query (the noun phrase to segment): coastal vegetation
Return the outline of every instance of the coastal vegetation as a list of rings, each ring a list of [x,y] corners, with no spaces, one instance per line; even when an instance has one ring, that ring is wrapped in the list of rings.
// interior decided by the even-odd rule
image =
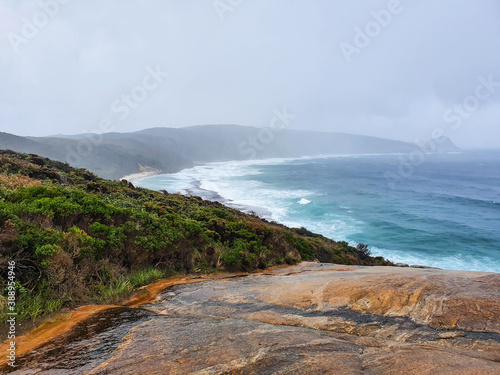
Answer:
[[[386,265],[392,264],[380,257],[371,257],[366,247],[353,247],[344,242],[336,242],[306,230],[289,228],[198,197],[158,192],[136,187],[126,181],[104,180],[84,169],[75,169],[67,164],[30,154],[0,151],[0,310],[2,322],[7,319],[8,276],[9,262],[15,261],[15,284],[18,319],[34,319],[61,309],[91,303],[117,303],[136,288],[175,274],[242,271],[246,272],[284,264],[295,264],[303,260],[316,260],[343,264]]]

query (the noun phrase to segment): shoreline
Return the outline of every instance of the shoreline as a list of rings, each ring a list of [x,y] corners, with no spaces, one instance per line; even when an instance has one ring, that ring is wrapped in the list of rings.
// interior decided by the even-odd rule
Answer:
[[[328,155],[319,155],[288,158],[274,158],[243,160],[217,161],[197,164],[193,167],[189,167],[175,172],[166,173],[162,172],[159,174],[173,175],[187,171],[186,176],[198,179],[198,174],[195,168],[202,167],[201,177],[203,177],[203,168],[214,169],[225,168],[224,166],[229,164],[230,169],[238,168],[239,164],[243,167],[285,163],[296,160],[352,158],[402,155],[392,153],[390,154],[350,154]],[[274,218],[270,209],[265,206],[253,206],[220,196],[218,192],[209,190],[203,189],[198,185],[191,189],[191,183],[176,189],[173,188],[169,189],[166,185],[162,186],[154,186],[153,190],[165,189],[171,193],[178,192],[183,195],[189,196],[190,195],[201,196],[204,200],[215,201],[248,214],[256,214],[260,217],[269,221],[275,221],[281,224],[291,227],[307,226],[307,224],[298,222],[294,224],[288,223],[286,219],[282,220]],[[391,254],[383,249],[373,248],[371,247],[373,256],[381,256],[395,263],[405,263],[411,265],[415,264],[430,267],[438,267],[443,269],[498,273],[499,271],[490,267],[472,267],[469,263],[469,268],[462,264],[462,267],[451,267],[442,262],[436,261],[430,258],[425,259],[415,258],[409,254],[406,259],[399,254]],[[335,241],[342,241],[342,238],[328,236],[309,227],[307,228],[314,232],[320,233]],[[147,174],[138,174],[137,182],[143,179],[152,176]],[[356,246],[357,243],[349,241],[350,246]],[[464,152],[454,152],[446,154],[461,154]],[[224,177],[223,171],[217,173]],[[171,178],[175,180],[176,176]]]
[[[309,155],[294,157],[274,157],[258,159],[244,159],[240,160],[236,159],[205,162],[195,162],[193,166],[189,167],[184,167],[174,171],[168,172],[157,170],[151,171],[139,172],[123,176],[118,180],[126,180],[133,183],[141,180],[145,178],[163,174],[168,175],[174,174],[200,166],[205,166],[223,163],[232,163],[236,162],[240,163],[259,164],[263,162],[280,161],[286,162],[287,161],[315,159],[319,158],[323,159],[334,158],[363,157],[370,156],[388,156],[409,155],[406,153],[374,153],[370,154],[325,154]]]
[[[143,179],[148,177],[152,177],[157,175],[164,174],[160,171],[144,171],[146,172],[141,172],[128,175],[124,176],[119,179],[121,181],[126,180],[126,181],[131,183],[135,186],[136,183]]]
[[[334,158],[366,157],[373,156],[390,156],[411,155],[408,153],[368,153],[366,154],[327,154],[307,155],[295,157],[273,157],[258,159],[244,159],[240,160],[236,159],[205,162],[195,162],[193,166],[189,167],[183,167],[177,170],[168,172],[158,170],[139,172],[123,176],[118,180],[126,180],[134,184],[148,177],[151,177],[159,175],[171,175],[200,166],[208,166],[223,163],[238,163],[259,164],[269,162],[274,162],[279,161],[283,162],[299,160],[327,159]],[[460,154],[464,151],[459,151],[457,152],[447,152],[444,154]],[[434,152],[436,153],[429,153],[429,155],[438,155],[442,153]]]

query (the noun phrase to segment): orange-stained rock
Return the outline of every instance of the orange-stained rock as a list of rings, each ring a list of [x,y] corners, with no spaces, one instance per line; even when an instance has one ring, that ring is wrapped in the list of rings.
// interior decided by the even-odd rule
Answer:
[[[79,324],[91,318],[95,315],[103,311],[120,307],[115,305],[90,305],[88,306],[83,306],[72,312],[58,314],[27,334],[16,338],[16,356],[19,357],[38,348],[54,339],[67,334]],[[246,275],[242,273],[232,274],[233,275],[221,274],[214,274],[203,277],[194,278],[186,277],[173,277],[166,280],[162,280],[140,289],[126,304],[126,306],[137,307],[143,304],[153,301],[161,291],[170,286],[204,281],[207,279],[227,280],[236,277]],[[7,353],[11,340],[5,340],[0,346],[0,369],[8,362]]]
[[[335,266],[324,269],[329,275],[314,276],[310,274],[303,278],[299,274],[294,280],[295,285],[291,294],[288,288],[281,288],[277,291],[263,288],[261,292],[262,298],[281,305],[304,307],[315,305],[320,311],[343,306],[356,311],[388,316],[402,316],[407,317],[420,324],[426,324],[436,328],[459,329],[500,332],[500,275],[476,272],[456,271],[446,271],[434,269],[425,269],[374,267],[360,267],[347,273],[337,274],[337,268],[342,268]]]
[[[429,374],[500,374],[500,274],[391,267],[365,267],[304,263],[297,266],[251,274],[247,277],[199,279],[178,278],[153,284],[131,301],[129,307],[144,303],[140,308],[116,308],[101,312],[73,328],[72,332],[45,345],[19,359],[20,367],[15,373],[31,373],[120,374],[363,374],[419,375]]]
[[[92,306],[84,306],[68,314],[59,314],[51,320],[44,323],[24,336],[16,337],[16,354],[18,357],[39,347],[45,344],[53,338],[70,332],[73,328],[93,315],[101,311],[116,307],[112,305],[94,305]],[[0,367],[8,361],[6,352],[11,340],[6,340],[0,347]]]

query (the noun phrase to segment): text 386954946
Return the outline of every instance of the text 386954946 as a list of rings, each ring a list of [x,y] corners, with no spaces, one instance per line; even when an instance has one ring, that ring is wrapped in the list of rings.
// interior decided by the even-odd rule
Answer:
[[[16,352],[16,314],[17,316],[16,307],[16,276],[15,272],[16,262],[14,261],[9,261],[8,266],[8,296],[7,315],[10,317],[7,321],[9,329],[7,335],[8,340],[10,340],[8,350],[7,348],[8,353],[7,357],[9,361],[8,363],[10,367],[15,367]]]

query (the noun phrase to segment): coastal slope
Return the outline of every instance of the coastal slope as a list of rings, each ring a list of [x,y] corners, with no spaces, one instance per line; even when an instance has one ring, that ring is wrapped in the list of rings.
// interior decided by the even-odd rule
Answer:
[[[240,271],[247,272],[284,264],[295,264],[303,260],[318,260],[348,264],[383,265],[393,264],[380,257],[371,257],[366,249],[353,247],[345,242],[337,242],[302,228],[289,228],[195,196],[185,196],[135,187],[126,181],[111,181],[102,179],[86,170],[74,168],[66,164],[37,156],[0,150],[0,274],[8,275],[9,262],[15,262],[15,287],[19,320],[35,319],[63,308],[92,303],[115,303],[135,289],[165,276],[176,274],[224,271]],[[8,320],[6,291],[0,298],[0,316],[2,321]],[[0,289],[7,291],[7,278],[1,278]]]

